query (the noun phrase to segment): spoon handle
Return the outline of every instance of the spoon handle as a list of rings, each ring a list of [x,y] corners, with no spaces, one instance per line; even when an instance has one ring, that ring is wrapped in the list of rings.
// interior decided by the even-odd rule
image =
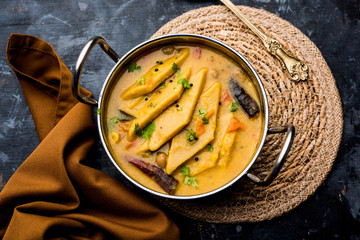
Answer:
[[[279,60],[283,68],[290,79],[296,82],[303,80],[307,80],[308,76],[309,69],[305,62],[300,60],[283,47],[283,45],[276,40],[269,37],[251,23],[237,7],[229,0],[219,0],[222,2],[238,17],[260,38],[268,51]]]

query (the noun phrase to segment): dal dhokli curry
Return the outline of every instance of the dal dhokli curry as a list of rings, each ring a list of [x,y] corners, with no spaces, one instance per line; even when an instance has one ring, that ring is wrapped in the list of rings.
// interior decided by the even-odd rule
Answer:
[[[205,46],[181,45],[177,46],[168,46],[148,52],[128,64],[128,69],[121,74],[112,92],[106,109],[107,139],[114,157],[121,168],[136,181],[148,188],[161,193],[181,196],[198,195],[214,190],[228,183],[244,170],[252,158],[258,146],[262,127],[262,113],[259,108],[260,100],[252,82],[240,66],[222,54]]]

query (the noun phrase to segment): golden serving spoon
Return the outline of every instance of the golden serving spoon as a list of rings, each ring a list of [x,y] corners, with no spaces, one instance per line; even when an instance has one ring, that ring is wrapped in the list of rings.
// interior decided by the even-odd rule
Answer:
[[[267,50],[279,60],[283,68],[290,79],[296,82],[307,79],[309,70],[308,66],[302,61],[297,58],[284,48],[283,45],[276,40],[271,38],[266,35],[251,23],[235,5],[229,0],[219,0],[222,2],[237,16],[261,39]]]

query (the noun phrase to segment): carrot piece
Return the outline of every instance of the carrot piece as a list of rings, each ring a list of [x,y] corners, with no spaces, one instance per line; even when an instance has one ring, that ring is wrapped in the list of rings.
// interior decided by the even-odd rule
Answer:
[[[195,136],[197,137],[204,133],[205,131],[205,127],[203,123],[202,119],[199,119],[197,123],[196,129],[196,133]]]
[[[226,133],[228,133],[236,131],[244,128],[243,124],[239,122],[236,118],[232,118],[230,121],[230,123],[226,131]]]
[[[213,110],[212,108],[205,116],[205,117],[210,118],[215,112],[214,108]]]
[[[199,119],[197,123],[196,130],[196,134],[195,136],[197,137],[204,133],[205,131],[205,127],[202,119]],[[215,112],[214,108],[213,110],[212,108],[205,116],[206,118],[210,118]]]

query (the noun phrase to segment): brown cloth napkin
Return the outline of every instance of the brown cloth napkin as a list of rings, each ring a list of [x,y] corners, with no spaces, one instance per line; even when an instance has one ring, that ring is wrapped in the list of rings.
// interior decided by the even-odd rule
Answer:
[[[55,52],[52,46],[37,37],[18,34],[12,34],[9,39],[7,49],[7,55],[8,61],[18,77],[35,123],[41,143],[17,170],[0,193],[0,238],[7,239],[179,239],[179,231],[177,227],[160,209],[136,195],[123,185],[104,173],[86,165],[86,162],[91,161],[90,152],[95,140],[95,131],[91,116],[91,107],[76,101],[72,94],[71,88],[72,74]]]

